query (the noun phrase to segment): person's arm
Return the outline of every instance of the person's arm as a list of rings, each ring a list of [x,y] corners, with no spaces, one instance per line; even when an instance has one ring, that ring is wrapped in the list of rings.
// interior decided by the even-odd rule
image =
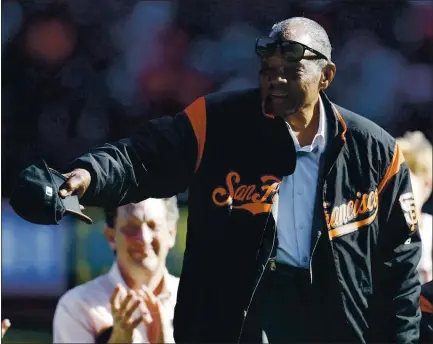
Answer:
[[[397,144],[394,150],[393,158],[378,189],[380,195],[379,204],[379,232],[377,253],[379,257],[377,272],[378,279],[374,281],[375,287],[382,292],[375,297],[381,298],[382,309],[380,310],[383,317],[380,322],[381,326],[386,327],[385,340],[400,343],[417,343],[419,339],[419,330],[421,318],[421,313],[419,307],[419,302],[421,287],[417,268],[421,255],[421,240],[416,216],[416,212],[408,168]]]
[[[3,321],[2,319],[1,326],[1,338],[3,338],[3,337],[11,325],[10,321],[8,320],[10,319],[4,319]]]
[[[53,343],[95,343],[95,339],[87,317],[80,308],[77,303],[69,298],[62,298],[57,305],[53,321]]]
[[[81,189],[87,190],[81,200],[83,204],[106,207],[120,205],[141,200],[152,197],[156,198],[169,197],[186,189],[194,173],[199,167],[204,147],[206,135],[206,108],[204,98],[199,98],[181,113],[172,117],[164,117],[144,123],[133,137],[126,139],[94,149],[76,160],[71,165],[71,170],[78,169],[87,170],[90,174],[90,185]],[[73,192],[80,188],[75,184],[85,183],[86,176],[78,170],[76,180],[69,181],[72,185],[66,185],[66,191]]]

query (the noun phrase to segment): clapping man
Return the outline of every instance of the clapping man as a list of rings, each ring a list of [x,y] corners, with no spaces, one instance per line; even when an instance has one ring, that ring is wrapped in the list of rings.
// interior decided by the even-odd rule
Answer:
[[[106,211],[107,226],[105,230],[105,234],[116,255],[116,260],[108,273],[69,291],[60,299],[55,314],[53,328],[55,343],[141,343],[145,342],[154,343],[174,342],[172,322],[177,293],[178,279],[168,273],[166,266],[166,256],[175,243],[176,225],[179,215],[176,196],[168,199],[148,199],[136,204],[128,204],[111,211]]]

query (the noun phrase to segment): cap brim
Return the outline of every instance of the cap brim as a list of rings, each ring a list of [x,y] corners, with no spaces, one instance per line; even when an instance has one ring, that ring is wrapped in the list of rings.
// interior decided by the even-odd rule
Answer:
[[[88,224],[94,224],[90,217],[87,216],[81,211],[79,201],[77,196],[72,195],[64,198],[59,197],[65,209],[65,212],[72,215],[78,219]],[[66,180],[66,178],[55,170],[49,169],[52,178],[54,183],[55,183],[58,191],[62,185]]]
[[[66,213],[70,214],[76,217],[80,220],[86,223],[87,224],[93,224],[93,223],[92,219],[81,212],[78,212],[71,210],[66,209]]]
[[[62,199],[63,204],[65,208],[65,212],[72,215],[78,219],[88,224],[93,224],[93,222],[91,218],[82,213],[77,196],[67,196],[66,198]]]

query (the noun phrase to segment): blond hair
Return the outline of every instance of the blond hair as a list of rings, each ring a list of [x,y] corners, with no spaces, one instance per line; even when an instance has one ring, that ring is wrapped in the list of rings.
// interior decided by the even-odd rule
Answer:
[[[427,139],[423,133],[419,131],[415,131],[413,132],[406,132],[403,137],[397,138],[397,142],[401,150],[410,171],[415,175],[430,181],[433,179],[433,151],[432,144]]]

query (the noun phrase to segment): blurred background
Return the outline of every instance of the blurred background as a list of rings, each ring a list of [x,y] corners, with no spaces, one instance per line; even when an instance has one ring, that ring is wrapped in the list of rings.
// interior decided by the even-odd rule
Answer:
[[[397,137],[408,131],[419,130],[432,142],[433,76],[433,1],[381,1],[197,0],[154,1],[120,0],[2,0],[1,22],[2,88],[2,186],[2,318],[8,317],[13,325],[4,338],[5,342],[51,341],[51,323],[56,302],[66,290],[106,272],[112,263],[112,253],[102,234],[104,223],[100,209],[87,209],[95,223],[91,227],[69,219],[56,228],[32,225],[17,217],[7,203],[17,172],[43,157],[53,168],[61,168],[73,158],[95,145],[131,134],[138,122],[164,115],[173,115],[198,97],[212,91],[231,90],[257,86],[259,62],[254,53],[255,37],[269,33],[272,23],[294,16],[303,16],[316,20],[328,31],[333,47],[333,59],[337,66],[337,77],[327,93],[333,101],[369,118]],[[185,239],[187,194],[180,195],[181,216],[176,247],[172,250],[168,263],[169,270],[176,275],[180,273]],[[425,212],[432,213],[433,203],[431,198],[425,207]]]

